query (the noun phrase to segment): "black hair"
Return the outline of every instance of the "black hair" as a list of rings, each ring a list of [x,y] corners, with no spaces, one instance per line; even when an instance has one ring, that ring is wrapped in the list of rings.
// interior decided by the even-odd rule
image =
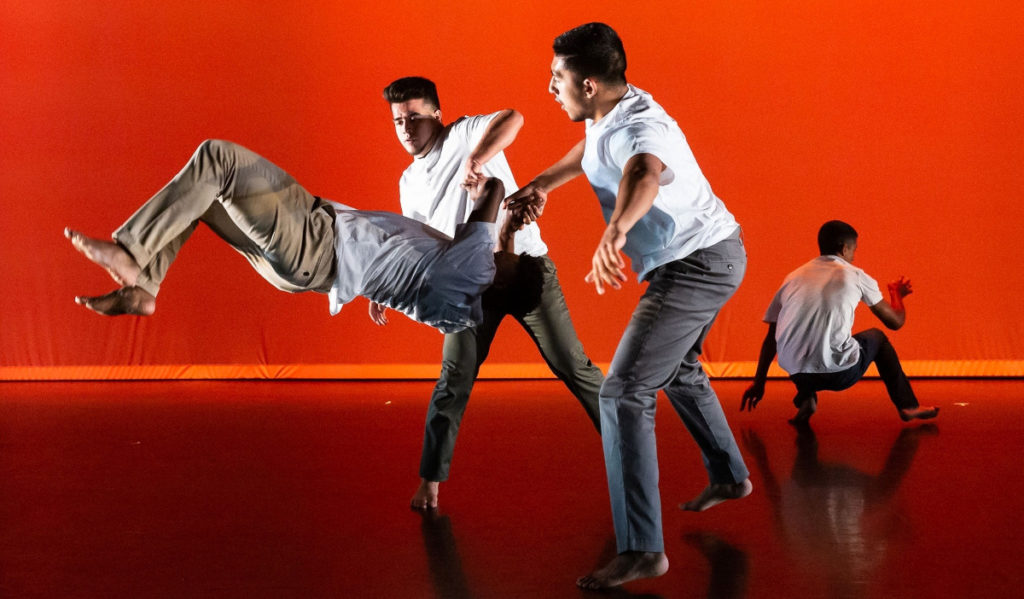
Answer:
[[[844,245],[855,243],[858,237],[856,230],[850,225],[844,222],[836,220],[832,220],[823,224],[819,230],[818,235],[818,244],[821,255],[835,255],[840,254],[843,250]]]
[[[439,110],[440,104],[436,86],[432,81],[423,77],[411,76],[398,79],[389,84],[383,91],[383,98],[390,103],[400,103],[416,99],[421,99]]]
[[[494,282],[482,295],[482,304],[485,309],[496,311],[518,317],[523,317],[539,305],[542,294],[544,273],[541,259],[524,254],[518,256],[504,252],[496,252],[494,256],[497,270]]]
[[[595,79],[607,84],[625,84],[626,57],[623,45],[617,33],[609,26],[603,23],[595,22],[582,25],[561,34],[554,40],[553,47],[555,55],[563,57],[566,68],[582,79],[589,78]]]

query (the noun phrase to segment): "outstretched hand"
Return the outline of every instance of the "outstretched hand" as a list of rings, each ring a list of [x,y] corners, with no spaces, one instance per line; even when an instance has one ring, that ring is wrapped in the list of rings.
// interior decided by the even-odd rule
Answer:
[[[369,304],[369,316],[372,321],[379,326],[387,325],[388,321],[386,314],[387,308],[383,305],[372,301]]]
[[[514,193],[508,196],[504,201],[504,205],[508,210],[517,214],[521,217],[523,224],[527,225],[537,220],[541,215],[547,200],[547,192],[532,182],[520,188]]]
[[[913,292],[910,280],[901,275],[898,280],[888,283],[888,289],[891,296],[897,296],[901,298],[905,297]]]
[[[763,398],[765,391],[764,383],[754,382],[743,393],[740,411],[752,411]]]
[[[613,224],[609,224],[605,231],[592,259],[592,269],[585,277],[585,282],[594,284],[598,294],[603,294],[607,285],[617,290],[621,288],[621,283],[628,279],[623,271],[625,263],[620,252],[626,241],[626,234]]]

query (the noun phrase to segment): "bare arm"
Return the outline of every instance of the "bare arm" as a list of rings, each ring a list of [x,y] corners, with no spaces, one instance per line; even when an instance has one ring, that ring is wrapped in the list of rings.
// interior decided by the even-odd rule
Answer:
[[[467,158],[465,165],[465,178],[463,182],[463,187],[472,187],[481,178],[485,176],[482,171],[482,167],[492,158],[510,145],[516,138],[524,122],[524,117],[518,111],[511,109],[506,109],[499,112],[489,123],[477,145]]]
[[[506,253],[515,254],[514,245],[515,234],[523,225],[523,221],[521,215],[516,211],[508,211],[501,229],[498,235],[498,250]]]
[[[889,303],[883,300],[870,307],[871,310],[888,329],[897,330],[903,326],[906,320],[906,313],[903,298],[913,292],[910,281],[901,276],[898,280],[888,283],[888,289],[890,297]]]
[[[594,284],[598,293],[603,295],[605,284],[617,289],[621,288],[621,282],[626,280],[626,276],[621,270],[626,266],[620,252],[626,241],[626,234],[651,208],[658,193],[661,175],[666,167],[657,157],[651,154],[642,153],[632,156],[623,168],[623,176],[619,186],[615,208],[592,260],[592,269],[585,280]]]
[[[585,139],[581,140],[558,161],[533,179],[530,183],[546,192],[552,191],[583,173],[582,162],[585,146]]]
[[[741,411],[745,409],[752,411],[764,396],[765,384],[769,367],[777,352],[776,331],[776,322],[768,323],[768,331],[762,344],[754,380],[744,393],[741,404]]]
[[[582,159],[586,140],[581,140],[563,157],[505,200],[506,206],[511,210],[521,209],[524,220],[524,224],[528,224],[538,218],[542,213],[549,192],[582,174]]]

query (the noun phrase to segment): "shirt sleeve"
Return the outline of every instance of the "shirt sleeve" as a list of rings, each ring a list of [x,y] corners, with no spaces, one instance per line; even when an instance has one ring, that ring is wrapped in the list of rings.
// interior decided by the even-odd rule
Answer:
[[[486,115],[464,116],[458,119],[453,125],[453,132],[466,147],[471,150],[476,147],[490,123],[495,119],[499,112],[497,112]]]
[[[768,323],[773,323],[777,322],[781,309],[781,299],[782,289],[779,289],[773,298],[763,318],[763,322]]]
[[[665,165],[665,169],[662,173],[659,183],[664,186],[674,180],[674,174],[670,166],[669,157],[673,155],[667,139],[667,130],[662,124],[653,122],[635,122],[619,129],[608,136],[606,149],[613,163],[622,169],[632,156],[639,154],[650,154],[656,157]]]
[[[877,281],[862,271],[859,280],[860,291],[862,295],[861,300],[868,306],[873,306],[881,301],[883,297]]]

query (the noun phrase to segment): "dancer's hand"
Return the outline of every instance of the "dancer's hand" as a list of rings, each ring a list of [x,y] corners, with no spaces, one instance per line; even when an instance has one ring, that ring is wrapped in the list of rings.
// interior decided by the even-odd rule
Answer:
[[[470,191],[474,189],[487,178],[482,169],[483,164],[471,156],[464,162],[464,178],[460,186]]]
[[[913,292],[910,280],[905,278],[904,276],[900,276],[898,280],[888,283],[888,289],[890,293],[890,296],[897,296],[901,298],[905,297]]]
[[[532,181],[509,196],[504,200],[504,204],[507,209],[519,215],[524,224],[529,224],[537,220],[541,215],[546,204],[547,196],[547,192],[542,189]]]
[[[592,269],[585,277],[585,282],[594,284],[598,294],[603,294],[605,284],[617,290],[621,288],[621,283],[628,279],[623,271],[625,264],[620,251],[626,242],[626,234],[613,224],[609,224],[602,237],[592,259]]]
[[[743,393],[741,405],[741,411],[752,411],[763,398],[765,391],[765,384],[762,382],[758,382],[754,381]]]
[[[388,321],[386,314],[387,308],[383,305],[372,301],[369,304],[369,316],[372,321],[379,326],[387,325]]]

